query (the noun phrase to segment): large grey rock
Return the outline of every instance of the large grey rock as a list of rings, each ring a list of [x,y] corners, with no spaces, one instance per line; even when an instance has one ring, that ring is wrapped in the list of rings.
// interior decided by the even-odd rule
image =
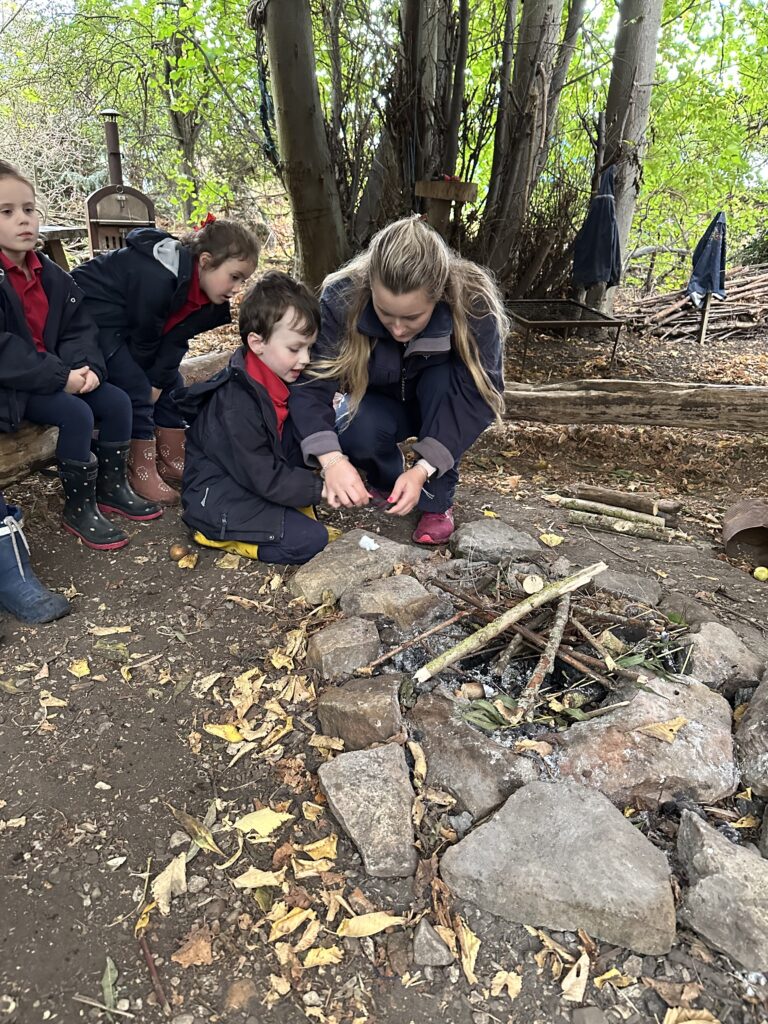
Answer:
[[[454,959],[453,955],[448,947],[426,918],[422,918],[414,931],[413,944],[413,953],[414,961],[417,965],[439,967],[450,965]]]
[[[397,744],[388,744],[377,749],[345,753],[322,765],[318,772],[320,786],[334,815],[360,851],[366,871],[376,877],[406,877],[414,874],[418,859],[414,844],[412,817],[413,792],[403,750]]]
[[[362,616],[384,616],[392,620],[402,629],[408,629],[418,622],[425,627],[438,617],[450,615],[452,607],[450,602],[429,593],[417,579],[406,575],[397,575],[369,583],[357,589],[345,592],[340,601],[340,606],[347,615]]]
[[[739,724],[735,737],[737,757],[742,774],[744,785],[752,787],[755,794],[763,797],[768,796],[768,672],[755,691]]]
[[[492,818],[444,854],[440,866],[441,875],[457,897],[470,901],[482,909],[515,922],[559,930],[584,930],[590,935],[644,954],[657,955],[668,952],[675,938],[675,914],[669,867],[665,858],[604,796],[584,786],[538,782],[519,789]]]
[[[372,580],[389,576],[397,564],[410,564],[431,557],[431,553],[411,546],[400,544],[379,535],[356,529],[329,545],[309,562],[299,568],[289,582],[289,588],[296,596],[304,598],[309,604],[320,605],[324,599],[323,595],[330,592],[336,600],[348,591]],[[376,550],[370,551],[360,547],[360,540],[367,536],[378,545]]]
[[[377,657],[379,646],[379,634],[373,622],[359,618],[340,619],[312,636],[307,646],[307,666],[316,669],[324,678],[329,679],[351,674]]]
[[[644,679],[644,690],[628,684],[611,694],[611,702],[632,701],[628,707],[618,708],[592,721],[576,723],[560,736],[556,756],[560,776],[600,790],[620,806],[639,799],[654,805],[682,793],[700,802],[714,802],[735,792],[740,777],[734,761],[730,706],[724,698],[701,683],[682,676],[672,680],[649,676]],[[640,731],[641,727],[669,721],[680,717],[686,719],[672,743]]]
[[[748,850],[732,844],[692,812],[686,810],[682,815],[677,842],[678,855],[687,873],[689,885],[680,908],[680,920],[697,932],[711,945],[732,957],[749,971],[768,971],[768,862]]]
[[[496,563],[525,560],[541,555],[542,547],[532,535],[516,529],[500,519],[486,518],[461,525],[454,533],[450,542],[450,547],[454,555],[477,561]]]
[[[703,622],[696,633],[692,634],[687,640],[690,650],[686,670],[692,675],[714,689],[720,690],[737,681],[749,681],[762,678],[764,666],[762,660],[750,650],[733,630],[718,622]]]
[[[486,815],[496,808],[517,788],[540,777],[534,761],[516,754],[478,731],[461,719],[457,703],[437,694],[430,694],[420,698],[407,717],[411,734],[422,744],[427,762],[427,783],[433,787],[447,790],[457,798],[459,811],[466,810],[476,819]]]
[[[600,590],[607,592],[630,601],[654,607],[659,603],[662,595],[662,589],[657,581],[645,575],[631,574],[608,569],[599,575],[596,581],[596,587]]]
[[[319,698],[317,710],[323,734],[343,738],[346,751],[363,749],[376,743],[383,743],[401,731],[403,723],[398,697],[398,693],[401,677],[395,673],[372,678],[354,679],[338,687],[330,687],[323,691]]]
[[[658,608],[667,616],[672,616],[673,621],[681,620],[685,624],[692,627],[708,622],[716,621],[716,615],[703,604],[695,599],[680,592],[673,591],[665,594]]]

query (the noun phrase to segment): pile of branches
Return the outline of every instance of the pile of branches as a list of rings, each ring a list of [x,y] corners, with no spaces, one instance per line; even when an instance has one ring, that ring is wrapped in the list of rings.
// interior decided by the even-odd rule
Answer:
[[[753,333],[763,330],[768,319],[768,264],[729,269],[726,281],[727,298],[723,301],[713,297],[709,310],[706,338],[711,341],[724,341],[736,334]],[[627,313],[628,325],[634,331],[652,334],[662,340],[696,341],[701,327],[702,311],[695,308],[689,296],[682,290],[640,299]]]

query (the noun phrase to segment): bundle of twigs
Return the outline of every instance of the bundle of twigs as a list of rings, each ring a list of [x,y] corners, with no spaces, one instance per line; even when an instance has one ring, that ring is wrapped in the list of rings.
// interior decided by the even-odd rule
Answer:
[[[724,301],[713,300],[708,312],[707,338],[723,342],[736,333],[755,333],[764,328],[768,318],[768,264],[738,267],[728,271],[726,283],[727,297]],[[647,297],[638,301],[625,313],[630,329],[640,332],[653,334],[663,340],[695,341],[699,335],[702,312],[694,307],[685,290],[681,290]]]

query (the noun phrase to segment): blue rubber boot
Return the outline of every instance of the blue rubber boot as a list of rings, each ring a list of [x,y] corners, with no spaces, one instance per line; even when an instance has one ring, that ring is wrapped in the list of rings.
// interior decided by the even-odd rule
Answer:
[[[35,624],[49,622],[68,614],[71,610],[69,602],[61,595],[49,591],[42,585],[33,572],[29,557],[29,548],[23,531],[21,510],[17,506],[8,505],[5,518],[0,519],[0,607],[22,621]]]

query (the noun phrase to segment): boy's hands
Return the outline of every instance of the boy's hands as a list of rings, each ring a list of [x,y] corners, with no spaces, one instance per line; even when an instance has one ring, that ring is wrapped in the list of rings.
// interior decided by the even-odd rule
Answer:
[[[324,498],[332,508],[347,507],[360,507],[368,504],[370,496],[358,472],[347,459],[343,458],[327,469],[324,474]],[[339,453],[333,452],[325,456],[320,456],[319,460],[322,466],[324,460],[328,461]]]
[[[78,369],[70,371],[64,389],[65,393],[70,394],[81,394],[85,385],[87,376],[90,371],[88,367],[82,367]]]
[[[422,489],[427,479],[427,474],[423,467],[415,466],[402,473],[395,482],[389,498],[390,507],[386,510],[388,514],[403,516],[409,513],[418,503]]]
[[[100,385],[100,380],[96,373],[85,367],[86,373],[84,384],[79,393],[84,394],[96,390]]]

